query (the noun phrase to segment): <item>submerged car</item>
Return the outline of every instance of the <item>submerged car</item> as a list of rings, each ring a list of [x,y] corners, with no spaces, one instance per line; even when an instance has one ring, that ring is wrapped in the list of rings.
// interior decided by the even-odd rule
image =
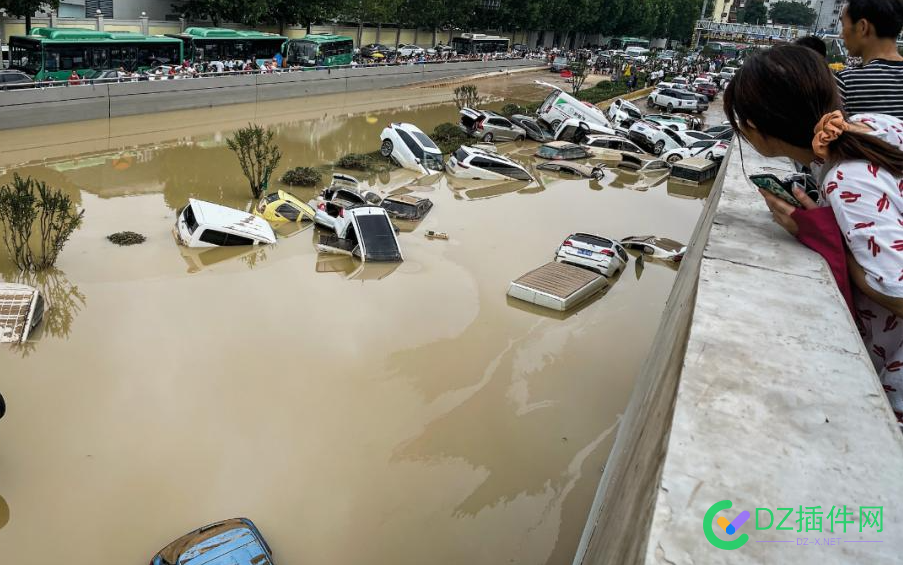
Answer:
[[[433,172],[440,172],[445,168],[442,153],[436,144],[421,130],[411,123],[391,123],[381,132],[381,143],[380,152],[383,157],[394,159],[403,168],[426,174]]]
[[[628,255],[621,244],[615,240],[585,233],[576,233],[567,237],[558,249],[555,259],[557,262],[569,264],[587,269],[607,277],[611,277],[623,270],[628,261]]]
[[[650,114],[643,117],[643,120],[655,123],[663,127],[667,127],[675,131],[698,130],[701,128],[701,122],[697,117],[685,114]]]
[[[271,549],[253,522],[246,518],[234,518],[205,526],[189,533],[174,541],[158,552],[150,561],[150,565],[273,565]]]
[[[322,191],[319,196],[308,203],[311,207],[316,209],[316,214],[314,219],[317,224],[335,230],[335,219],[344,216],[345,210],[361,206],[379,206],[382,200],[378,195],[370,191],[362,191],[358,189],[359,183],[355,177],[338,173],[334,173],[330,186]]]
[[[591,153],[581,146],[576,144],[562,141],[554,141],[540,146],[535,154],[537,157],[554,160],[568,160],[583,159],[591,157]]]
[[[335,234],[320,235],[317,247],[318,252],[340,254],[354,256],[364,261],[387,262],[399,262],[404,260],[399,246],[395,229],[386,210],[380,207],[370,206],[352,208],[335,221]]]
[[[531,139],[542,143],[555,140],[555,131],[542,121],[532,117],[519,114],[515,114],[508,119],[525,130],[527,136]]]
[[[654,258],[666,261],[677,262],[681,261],[687,250],[686,246],[674,240],[652,236],[629,236],[620,241],[624,248],[631,250],[635,250],[645,255],[649,255]]]
[[[698,156],[702,156],[708,160],[719,161],[723,159],[726,154],[728,147],[727,142],[715,139],[702,139],[694,142],[685,147],[673,149],[662,154],[661,158],[671,164],[681,160]]]
[[[714,126],[703,131],[705,133],[716,139],[729,142],[733,139],[734,131],[730,125],[720,125],[718,126]]]
[[[279,191],[263,196],[254,210],[254,214],[268,221],[277,223],[290,222],[313,221],[317,210],[287,192],[280,190]]]
[[[537,170],[552,171],[592,179],[601,180],[605,174],[603,165],[594,165],[575,163],[568,161],[550,161],[537,166]]]
[[[40,291],[30,286],[22,284],[0,282],[0,343],[23,343],[27,341],[30,334],[42,320],[45,308],[45,301]]]
[[[491,152],[465,145],[456,150],[447,163],[447,172],[454,177],[478,180],[509,180],[532,181],[532,177],[523,166],[504,156]]]
[[[555,139],[559,141],[570,141],[576,143],[582,143],[584,139],[591,135],[615,135],[616,131],[610,127],[599,124],[595,122],[589,122],[574,118],[570,118],[560,123],[555,133]]]
[[[667,151],[684,147],[686,144],[676,131],[668,127],[664,127],[654,122],[643,120],[634,124],[630,129],[628,135],[628,139],[636,144],[643,149],[657,156],[662,154]]]
[[[617,164],[618,168],[639,173],[664,173],[669,171],[671,167],[667,162],[661,159],[624,152],[621,155],[621,161]]]
[[[502,141],[517,141],[526,139],[526,131],[513,123],[503,116],[494,112],[476,110],[465,107],[459,111],[461,117],[459,126],[468,136],[473,137],[485,142]]]
[[[632,103],[621,98],[617,98],[609,107],[606,113],[613,125],[617,127],[624,125],[624,122],[633,122],[643,118],[642,111]]]
[[[604,149],[621,152],[628,152],[641,154],[646,153],[638,145],[628,139],[619,136],[603,135],[589,135],[581,144],[588,147],[598,149]]]
[[[433,204],[431,200],[408,194],[403,195],[390,196],[382,200],[381,207],[385,209],[391,218],[396,219],[414,221],[422,220],[432,208]]]
[[[275,243],[276,237],[271,226],[262,218],[246,212],[212,203],[190,198],[188,204],[179,211],[174,229],[174,234],[178,242],[188,247],[201,247],[258,245]]]

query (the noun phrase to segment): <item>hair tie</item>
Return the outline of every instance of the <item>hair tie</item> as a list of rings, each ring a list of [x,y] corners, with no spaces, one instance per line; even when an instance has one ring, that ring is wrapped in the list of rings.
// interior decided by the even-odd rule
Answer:
[[[814,129],[814,137],[812,141],[812,147],[816,156],[822,160],[827,160],[829,153],[828,149],[830,144],[837,139],[842,134],[850,129],[850,125],[846,121],[840,109],[835,111],[825,114],[816,125]]]

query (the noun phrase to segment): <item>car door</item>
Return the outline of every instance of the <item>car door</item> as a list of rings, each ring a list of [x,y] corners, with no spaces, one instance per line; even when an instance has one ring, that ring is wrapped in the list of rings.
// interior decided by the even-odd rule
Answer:
[[[496,140],[513,140],[514,138],[513,131],[511,127],[511,123],[502,118],[489,118],[488,123],[492,128],[492,133]]]
[[[715,144],[715,140],[701,140],[703,141],[698,141],[690,145],[689,148],[691,156],[698,156],[705,153],[709,149]]]

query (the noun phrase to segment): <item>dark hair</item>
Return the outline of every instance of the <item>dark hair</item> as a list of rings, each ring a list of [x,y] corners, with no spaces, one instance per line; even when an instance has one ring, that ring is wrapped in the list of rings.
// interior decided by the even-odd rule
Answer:
[[[874,25],[878,38],[895,39],[903,29],[903,0],[848,0],[846,12],[853,24],[863,19]]]
[[[810,148],[814,135],[814,128],[825,114],[841,109],[840,99],[833,75],[824,62],[812,49],[795,45],[784,45],[762,51],[748,58],[724,91],[724,109],[734,129],[740,131],[739,124],[751,123],[763,135],[779,139],[796,147]],[[903,151],[871,134],[847,131],[829,145],[831,161],[866,160],[888,170],[895,176],[903,176]]]
[[[812,49],[818,53],[825,59],[827,56],[827,46],[823,40],[815,36],[806,36],[796,40],[794,44]]]

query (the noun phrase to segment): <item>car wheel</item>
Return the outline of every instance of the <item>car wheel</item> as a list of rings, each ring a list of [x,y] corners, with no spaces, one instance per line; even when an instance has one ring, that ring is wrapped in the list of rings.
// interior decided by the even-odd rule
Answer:
[[[708,152],[705,157],[708,160],[714,160],[714,156],[712,152]]]
[[[553,132],[557,130],[562,122],[559,120],[554,120],[549,124]]]
[[[672,164],[681,160],[682,156],[678,154],[675,154],[670,156],[665,160],[670,164]]]
[[[493,134],[491,133],[487,133],[482,137],[482,141],[487,143],[492,142],[493,138]]]
[[[667,106],[667,113],[672,114],[674,109],[672,104],[670,102]]]
[[[655,103],[653,99],[654,98],[649,97],[651,98],[647,98],[647,107],[651,109],[654,109],[655,107]]]
[[[665,144],[665,142],[660,140],[655,144],[653,148],[653,152],[656,156],[661,155],[664,150]]]
[[[380,154],[384,157],[388,158],[393,152],[394,148],[393,142],[389,139],[385,139],[382,143],[380,150]]]
[[[515,141],[519,142],[523,142],[525,139],[526,138],[522,135],[520,135],[516,137]]]

